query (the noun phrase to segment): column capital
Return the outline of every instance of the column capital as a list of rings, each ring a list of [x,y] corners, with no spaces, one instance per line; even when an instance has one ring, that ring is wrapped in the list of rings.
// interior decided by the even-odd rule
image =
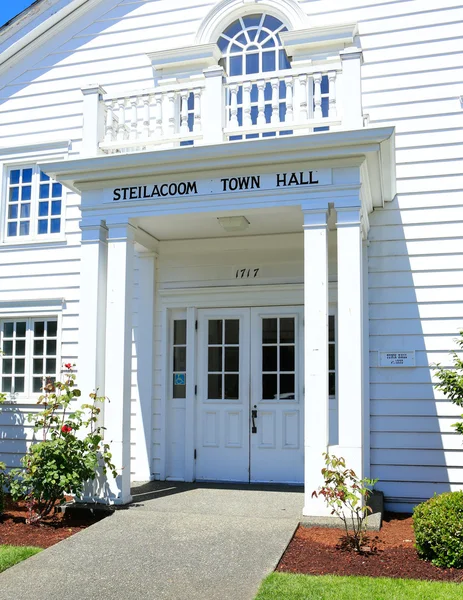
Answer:
[[[363,215],[362,209],[359,207],[340,207],[336,209],[336,224],[338,228],[343,227],[360,226],[362,225]]]
[[[306,209],[302,209],[304,220],[303,229],[316,228],[326,228],[328,220],[328,209]]]
[[[86,96],[94,94],[100,96],[101,96],[107,93],[106,92],[104,88],[98,84],[94,83],[93,83],[85,85],[81,89],[81,91],[84,96]]]
[[[110,219],[106,221],[106,226],[108,230],[108,241],[125,240],[129,242],[135,243],[135,239],[137,230],[137,227],[131,223],[128,219],[118,217],[120,218]]]
[[[107,238],[108,231],[103,221],[97,222],[89,222],[84,220],[79,224],[81,231],[81,244],[100,242],[107,243]]]

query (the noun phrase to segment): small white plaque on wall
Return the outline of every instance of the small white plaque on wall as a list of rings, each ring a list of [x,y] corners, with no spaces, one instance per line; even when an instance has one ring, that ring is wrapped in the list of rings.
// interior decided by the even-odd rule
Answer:
[[[382,352],[380,350],[379,355],[379,367],[415,367],[415,351]]]

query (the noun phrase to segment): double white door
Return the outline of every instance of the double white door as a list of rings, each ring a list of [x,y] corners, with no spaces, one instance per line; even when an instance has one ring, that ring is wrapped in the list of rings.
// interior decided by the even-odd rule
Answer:
[[[302,307],[258,308],[201,310],[198,315],[198,375],[196,433],[196,479],[212,481],[301,483],[303,479],[303,411],[302,350],[303,346]]]

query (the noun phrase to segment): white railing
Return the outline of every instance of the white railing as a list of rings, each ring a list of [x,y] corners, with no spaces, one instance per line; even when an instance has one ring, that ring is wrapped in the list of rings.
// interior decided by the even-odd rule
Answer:
[[[153,89],[118,97],[103,97],[105,125],[104,130],[104,139],[100,144],[100,149],[107,153],[136,151],[158,146],[163,147],[172,147],[182,142],[191,142],[202,139],[202,122],[201,99],[204,87],[200,82],[193,85]]]
[[[296,72],[289,70],[276,73],[262,74],[250,76],[231,77],[226,80],[226,118],[225,135],[229,138],[235,139],[245,136],[255,137],[273,133],[292,133],[296,130],[312,131],[342,125],[338,114],[336,86],[338,72],[334,70],[311,72]]]

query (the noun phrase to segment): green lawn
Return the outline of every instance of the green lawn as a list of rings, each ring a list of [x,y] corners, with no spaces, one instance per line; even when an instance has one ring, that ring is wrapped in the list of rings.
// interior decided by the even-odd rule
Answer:
[[[41,551],[41,548],[33,547],[22,547],[14,546],[0,545],[0,573],[10,567]]]
[[[463,596],[463,584],[432,582],[412,580],[381,578],[357,577],[319,576],[296,575],[283,573],[273,573],[264,580],[255,600],[418,600],[461,600]]]

